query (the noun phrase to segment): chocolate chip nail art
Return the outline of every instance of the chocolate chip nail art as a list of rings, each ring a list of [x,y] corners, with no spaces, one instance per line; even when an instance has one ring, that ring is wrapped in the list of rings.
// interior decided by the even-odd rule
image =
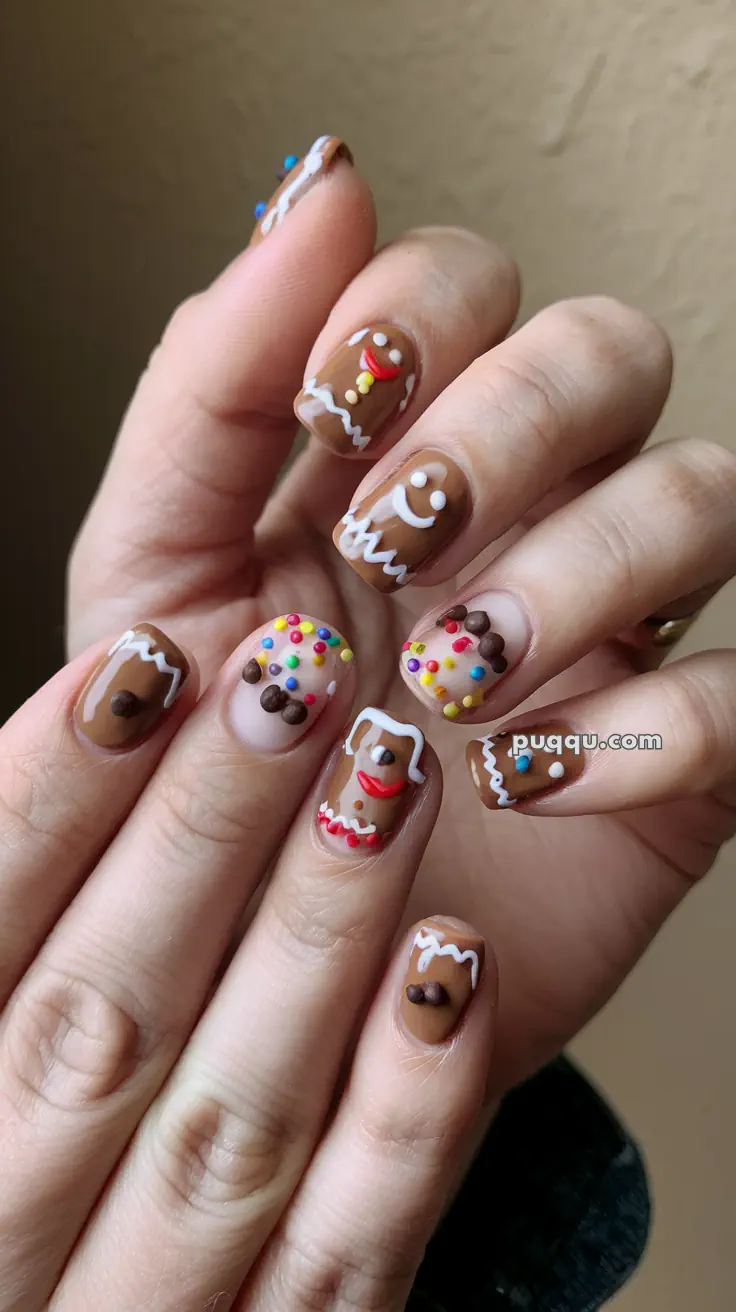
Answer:
[[[402,988],[400,1014],[404,1024],[411,1034],[422,1042],[436,1044],[445,1041],[457,1027],[478,986],[484,964],[485,946],[483,938],[470,930],[461,930],[454,922],[438,917],[434,917],[414,927],[410,956]]]
[[[394,324],[378,322],[359,329],[333,354],[316,376],[307,381],[295,400],[295,412],[300,421],[337,454],[352,455],[364,451],[389,423],[405,410],[415,390],[417,377],[417,355],[412,338]]]
[[[334,530],[333,539],[341,554],[364,580],[381,592],[391,592],[403,586],[454,537],[470,513],[471,501],[469,485],[464,473],[449,457],[438,451],[424,450],[416,453],[390,475],[362,502],[352,506]]]
[[[407,687],[431,709],[452,721],[470,715],[487,700],[500,680],[521,661],[529,645],[530,627],[525,611],[517,599],[507,593],[487,593],[464,603],[450,606],[429,630],[421,631],[415,639],[404,643],[401,654],[401,672]]]
[[[520,731],[518,736],[506,731],[488,735],[467,744],[466,759],[469,771],[480,800],[489,810],[511,807],[531,797],[569,784],[582,773],[585,763],[579,737],[566,728],[554,724]]]
[[[111,648],[92,674],[80,696],[73,713],[78,731],[97,746],[111,751],[134,747],[151,733],[162,715],[171,707],[182,691],[189,673],[189,664],[182,652],[161,630],[150,624],[139,624],[125,633]]]
[[[334,628],[315,618],[297,613],[276,617],[261,633],[255,653],[244,662],[241,679],[231,698],[230,719],[234,732],[242,741],[259,750],[278,751],[290,747],[311,727],[349,673],[353,660],[353,653],[346,641]]]
[[[255,209],[256,225],[249,245],[256,245],[272,231],[281,226],[287,216],[297,203],[326,172],[337,159],[343,158],[352,163],[354,158],[345,143],[337,137],[323,136],[317,139],[303,158],[290,155],[285,158],[283,173],[280,184],[268,202],[259,202]]]
[[[317,822],[329,844],[340,849],[348,848],[373,850],[379,847],[397,827],[410,802],[415,788],[424,783],[425,777],[420,768],[424,744],[423,733],[413,724],[399,722],[380,709],[369,707],[361,711],[352,725],[333,773],[326,782],[323,799],[318,809]]]

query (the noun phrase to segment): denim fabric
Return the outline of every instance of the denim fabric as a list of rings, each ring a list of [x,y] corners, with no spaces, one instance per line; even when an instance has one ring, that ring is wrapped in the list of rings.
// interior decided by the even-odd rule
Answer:
[[[601,1097],[567,1059],[560,1058],[507,1096],[458,1197],[429,1246],[407,1306],[409,1312],[588,1312],[601,1307],[624,1284],[642,1257],[649,1229],[650,1203],[645,1170],[639,1150]]]

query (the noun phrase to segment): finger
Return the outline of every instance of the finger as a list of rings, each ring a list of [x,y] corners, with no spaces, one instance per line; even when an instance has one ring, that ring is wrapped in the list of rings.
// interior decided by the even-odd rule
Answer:
[[[639,623],[674,599],[712,585],[736,572],[734,512],[736,501],[736,457],[712,443],[692,441],[657,445],[531,530],[427,620],[423,620],[400,656],[404,680],[427,706],[448,718],[479,722],[504,714],[608,638]]]
[[[351,705],[354,693],[353,654],[335,630],[305,616],[288,616],[258,630],[229,661],[179,733],[141,800],[48,940],[10,1002],[0,1030],[0,1152],[6,1165],[0,1197],[0,1291],[23,1278],[40,1303],[52,1286],[88,1212],[143,1113],[170,1070],[196,1020],[246,904],[281,843],[291,819]]]
[[[58,1309],[96,1307],[103,1289],[109,1311],[156,1302],[159,1312],[194,1312],[219,1296],[226,1308],[285,1207],[309,1159],[331,1101],[348,1042],[395,933],[413,876],[437,815],[441,791],[439,766],[418,730],[372,709],[353,739],[354,757],[345,748],[338,758],[337,775],[347,766],[355,783],[362,765],[402,786],[403,809],[364,794],[376,814],[391,815],[391,839],[381,846],[327,847],[315,822],[317,799],[313,799],[291,833],[261,909],[160,1102],[153,1108],[113,1189],[67,1275]],[[160,1252],[180,1277],[165,1291],[160,1286]],[[372,759],[373,750],[395,754],[395,761],[383,766]],[[137,1256],[134,1270],[124,1256],[133,1250]]]
[[[645,808],[676,799],[717,793],[725,801],[736,800],[736,653],[724,651],[700,654],[606,689],[546,707],[468,745],[467,764],[480,800],[491,809],[523,806],[538,815],[577,815]],[[725,819],[728,837],[735,827],[732,811]]]
[[[130,810],[196,699],[196,677],[191,677],[189,659],[159,629],[140,623],[99,658],[99,651],[87,652],[61,671],[14,715],[0,732],[0,840],[4,852],[0,882],[0,1009],[36,952]]]
[[[496,983],[492,961],[484,966],[484,940],[462,923],[434,917],[413,927],[385,981],[361,1037],[345,1095],[280,1228],[236,1306],[239,1312],[268,1312],[275,1307],[306,1308],[321,1306],[328,1294],[333,1307],[378,1309],[382,1312],[401,1312],[427,1243],[456,1180],[467,1138],[481,1109],[491,1052]]]
[[[71,618],[84,601],[85,624],[72,627],[71,646],[83,642],[103,602],[109,615],[110,579],[121,571],[140,580],[149,612],[167,614],[177,603],[178,589],[195,596],[246,568],[250,532],[297,430],[291,406],[309,350],[334,301],[371,254],[376,228],[370,191],[339,151],[318,177],[268,237],[236,259],[206,291],[186,301],[175,314],[140,383],[121,430],[113,456],[74,553],[71,570]],[[127,622],[131,597],[118,602],[120,622]]]
[[[518,276],[512,261],[492,243],[461,229],[428,228],[412,231],[386,246],[354,279],[336,304],[307,361],[304,386],[295,400],[296,415],[332,452],[342,455],[374,457],[380,448],[399,440],[420,412],[479,354],[505,337],[518,310]]]
[[[336,547],[361,577],[382,592],[392,592],[416,577],[421,584],[437,583],[454,575],[575,470],[649,433],[667,396],[670,377],[670,352],[662,332],[643,315],[607,298],[564,302],[545,310],[506,341],[470,366],[419,419],[396,450],[371,472],[333,532]]]

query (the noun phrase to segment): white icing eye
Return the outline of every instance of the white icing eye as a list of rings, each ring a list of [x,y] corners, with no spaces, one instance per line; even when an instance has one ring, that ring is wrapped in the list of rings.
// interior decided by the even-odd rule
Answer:
[[[384,333],[380,332],[373,333],[373,341],[377,346],[382,347],[386,346],[388,341],[387,337]]]
[[[398,365],[402,364],[403,357],[401,351],[395,348],[389,352],[389,359],[393,364]]]
[[[551,778],[558,779],[563,777],[565,773],[565,768],[561,761],[555,761],[549,768],[548,773]]]
[[[422,470],[415,470],[410,476],[409,480],[412,486],[416,488],[422,488],[426,486],[428,479],[427,474]]]
[[[430,499],[430,504],[433,509],[439,511],[445,507],[447,499],[445,493],[439,490],[431,492]]]

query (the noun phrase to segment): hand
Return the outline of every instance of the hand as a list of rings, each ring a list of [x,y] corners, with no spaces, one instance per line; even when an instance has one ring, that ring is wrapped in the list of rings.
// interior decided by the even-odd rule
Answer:
[[[421,698],[446,775],[445,808],[413,892],[410,915],[442,905],[492,933],[503,984],[494,1077],[501,1090],[557,1050],[609,997],[663,921],[733,832],[736,715],[733,653],[716,651],[656,670],[658,654],[639,645],[647,616],[687,615],[734,572],[736,463],[730,453],[698,437],[637,454],[660,414],[670,383],[670,352],[661,331],[639,312],[601,297],[550,306],[507,339],[517,308],[517,280],[508,258],[481,239],[452,229],[411,232],[374,255],[374,216],[369,192],[346,160],[335,157],[296,204],[271,206],[271,229],[206,291],[178,310],[136,394],[103,485],[76,548],[71,570],[70,627],[72,649],[147,615],[161,619],[197,652],[208,680],[214,664],[260,619],[302,604],[345,627],[360,658],[362,701],[380,701],[410,717],[408,696],[394,675],[402,645],[426,600],[437,603],[410,635],[422,634],[456,603],[471,601],[503,626],[505,672],[481,663],[492,694],[451,721],[409,670],[403,672]],[[469,722],[503,720],[531,698],[537,726],[556,720],[568,729],[663,734],[663,752],[589,752],[581,778],[510,815],[479,808],[463,762]],[[411,455],[429,449],[450,460],[454,493],[430,528],[400,537],[406,563],[417,575],[397,600],[396,576],[365,560],[363,543],[340,521],[350,508],[373,509],[376,489]],[[291,401],[305,379],[358,392],[354,357],[333,356],[354,333],[372,324],[397,325],[418,356],[417,383],[400,414],[394,385],[378,380],[362,406],[383,428],[369,446],[355,447],[358,409],[346,401],[351,433],[306,388],[299,409],[323,441],[312,442],[274,493],[273,483],[295,435]],[[410,494],[426,520],[432,482]],[[483,571],[456,593],[455,575],[477,570],[482,552]],[[381,388],[391,388],[393,414],[382,414]],[[348,565],[329,541],[335,523]]]

